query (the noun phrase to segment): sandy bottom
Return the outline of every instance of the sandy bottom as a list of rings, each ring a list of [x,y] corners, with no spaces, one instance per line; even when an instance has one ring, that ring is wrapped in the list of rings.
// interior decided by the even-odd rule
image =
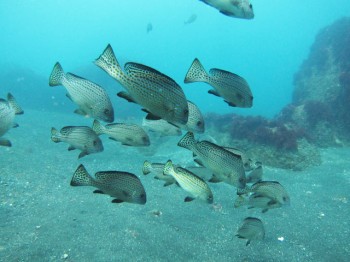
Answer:
[[[26,110],[25,114],[16,118],[20,126],[5,135],[13,144],[12,148],[0,147],[0,261],[217,261],[350,261],[350,207],[350,148],[327,149],[322,151],[323,165],[300,172],[295,172],[265,167],[264,180],[277,180],[290,192],[291,206],[269,211],[263,214],[258,210],[232,207],[236,196],[234,188],[224,184],[210,184],[214,195],[214,206],[198,201],[186,203],[182,201],[187,194],[177,186],[162,187],[163,183],[148,176],[144,176],[141,171],[143,161],[164,162],[170,159],[179,164],[189,164],[192,160],[191,152],[175,146],[180,137],[168,139],[153,140],[155,145],[152,149],[142,150],[123,146],[103,137],[105,152],[89,155],[78,161],[78,151],[67,151],[68,145],[63,143],[55,144],[50,139],[51,126],[58,128],[68,125],[91,125],[92,121],[79,116]],[[113,205],[109,196],[92,193],[93,187],[71,187],[69,183],[74,171],[82,162],[90,173],[103,170],[119,170],[131,172],[139,176],[147,192],[147,202],[144,206],[126,203]],[[245,241],[234,236],[243,219],[248,216],[256,216],[264,222],[267,237],[262,241],[252,241],[251,246],[245,246]],[[161,211],[158,217],[153,211]],[[214,137],[220,134],[210,134]]]

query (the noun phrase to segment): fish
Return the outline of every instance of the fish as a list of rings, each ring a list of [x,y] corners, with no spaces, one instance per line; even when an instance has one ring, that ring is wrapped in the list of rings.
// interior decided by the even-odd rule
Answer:
[[[247,155],[243,150],[231,147],[225,147],[223,148],[235,154],[240,155],[241,155],[244,166],[245,171],[250,171],[256,168],[257,167],[262,165],[261,162],[254,161],[250,158]]]
[[[49,86],[57,86],[62,85],[66,88],[67,92],[67,97],[79,107],[74,112],[83,116],[90,117],[104,121],[110,123],[114,121],[114,110],[110,99],[107,93],[103,88],[96,84],[88,80],[78,76],[71,73],[64,73],[63,68],[58,61],[54,66],[49,79]]]
[[[148,23],[146,28],[146,32],[148,33],[152,31],[153,30],[153,26],[152,23]]]
[[[147,175],[151,173],[155,174],[154,178],[157,179],[162,180],[165,182],[163,186],[165,187],[176,183],[176,181],[172,176],[164,175],[163,172],[165,165],[166,164],[160,163],[150,163],[148,160],[144,161],[142,171],[144,175]]]
[[[148,135],[143,128],[135,124],[119,123],[108,124],[104,127],[98,120],[94,120],[93,124],[92,129],[97,135],[105,134],[109,136],[109,138],[115,141],[123,143],[122,145],[139,147],[144,146],[150,146],[150,140]]]
[[[275,181],[262,181],[254,183],[251,187],[246,187],[246,188],[239,191],[239,195],[246,193],[254,193],[257,195],[266,197],[270,198],[273,202],[276,202],[282,205],[290,205],[290,198],[288,193],[286,190],[279,182]]]
[[[144,118],[141,125],[149,131],[155,132],[161,136],[178,136],[182,135],[182,132],[180,128],[171,124],[166,121],[162,119],[156,120],[151,120]]]
[[[93,193],[107,194],[114,198],[111,203],[121,203],[123,202],[139,204],[143,205],[146,204],[147,198],[145,190],[139,178],[135,175],[131,173],[122,171],[102,171],[95,173],[95,178],[90,175],[87,171],[84,165],[80,164],[74,173],[70,183],[71,186],[91,186],[97,188]]]
[[[223,14],[230,17],[246,19],[252,19],[254,18],[254,14],[253,7],[249,0],[199,0],[217,9]]]
[[[64,142],[70,144],[68,151],[77,149],[82,150],[78,157],[79,159],[87,155],[94,153],[102,152],[104,150],[102,142],[95,132],[91,128],[87,126],[66,126],[59,131],[53,127],[51,129],[51,140],[56,143],[60,142]]]
[[[178,126],[182,129],[188,131],[195,133],[201,134],[204,133],[205,129],[205,125],[203,116],[201,112],[197,106],[192,102],[191,101],[187,101],[189,110],[188,120],[186,124],[184,125],[179,124]]]
[[[163,119],[173,124],[185,124],[187,123],[189,111],[185,95],[182,89],[173,79],[150,67],[141,64],[129,62],[124,65],[124,72],[116,58],[113,50],[110,44],[109,44],[100,56],[95,60],[95,64],[105,71],[113,78],[119,82],[126,90],[118,93],[118,96],[127,100],[127,101],[136,103],[143,107],[143,111],[148,112],[147,119]]]
[[[196,21],[197,19],[197,15],[196,14],[192,14],[184,23],[185,25],[190,24]]]
[[[214,89],[209,90],[208,93],[217,96],[222,97],[227,104],[232,107],[248,108],[252,107],[253,103],[253,96],[249,86],[246,80],[240,76],[236,74],[230,72],[215,68],[210,69],[208,74],[205,70],[203,66],[197,58],[195,58],[186,75],[184,82],[187,83],[200,82],[204,82],[212,86]]]
[[[192,132],[187,132],[182,139],[178,142],[178,146],[191,150],[200,161],[197,160],[196,162],[206,167],[212,171],[217,180],[219,180],[234,186],[238,188],[244,189],[246,185],[246,181],[245,172],[242,159],[240,155],[237,155],[227,150],[222,147],[211,142],[205,140],[201,141],[196,141]]]
[[[237,208],[241,206],[246,205],[248,206],[248,209],[255,208],[261,208],[263,213],[267,212],[270,208],[271,209],[282,207],[282,204],[278,202],[277,201],[265,196],[257,194],[258,193],[253,193],[247,198],[241,195],[237,197],[236,201],[235,202],[233,206]]]
[[[174,166],[170,160],[164,165],[164,175],[168,175],[173,177],[177,182],[186,192],[190,193],[191,196],[187,196],[184,200],[185,202],[189,202],[195,199],[200,199],[205,201],[210,204],[214,203],[213,202],[213,195],[211,190],[206,182],[202,179],[191,172],[183,168]]]
[[[238,238],[247,239],[246,246],[248,246],[251,242],[251,240],[261,240],[265,238],[265,231],[264,226],[261,220],[257,218],[253,217],[248,217],[243,220],[243,224],[241,226],[238,230],[236,235]]]
[[[11,147],[12,145],[11,141],[2,137],[3,135],[7,133],[9,129],[18,127],[18,124],[14,122],[15,115],[19,115],[24,113],[24,112],[17,102],[14,97],[11,93],[7,93],[7,100],[0,98],[0,146],[2,146]]]
[[[258,166],[249,173],[248,174],[246,177],[247,179],[247,183],[254,183],[262,181],[263,171],[262,166]]]

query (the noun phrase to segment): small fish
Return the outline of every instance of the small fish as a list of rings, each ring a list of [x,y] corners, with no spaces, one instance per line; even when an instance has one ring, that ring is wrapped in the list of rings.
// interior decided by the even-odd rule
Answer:
[[[155,174],[154,178],[157,179],[162,180],[165,182],[163,187],[168,186],[173,184],[177,182],[176,181],[173,177],[168,175],[164,175],[163,172],[165,165],[166,164],[158,163],[150,163],[150,162],[146,160],[143,165],[142,171],[144,175],[147,175],[151,173]]]
[[[58,61],[54,67],[50,76],[49,81],[49,86],[55,86],[62,85],[66,88],[67,92],[67,97],[71,99],[79,108],[75,112],[75,113],[94,118],[107,122],[114,122],[114,110],[112,104],[108,95],[104,89],[98,85],[90,81],[70,73],[64,73],[63,69]]]
[[[142,106],[144,111],[148,112],[147,119],[163,119],[173,124],[185,124],[187,123],[189,111],[185,95],[182,89],[174,80],[154,69],[144,65],[130,62],[125,64],[124,68],[125,72],[123,71],[114,54],[112,47],[109,44],[100,57],[95,60],[95,64],[105,71],[122,85],[128,92],[119,92],[118,96],[123,98],[130,102],[136,103]]]
[[[131,173],[120,171],[101,171],[96,173],[94,178],[90,175],[81,163],[73,175],[70,185],[73,186],[92,186],[98,188],[94,193],[107,194],[114,198],[111,203],[120,203],[125,202],[139,204],[144,205],[146,202],[146,193],[144,188],[141,182],[138,177]]]
[[[1,137],[2,137],[9,129],[14,128],[19,126],[14,121],[15,115],[23,114],[24,112],[23,111],[16,101],[12,94],[8,93],[7,96],[7,101],[4,99],[0,98],[0,146],[4,146],[11,147],[12,145],[10,141]]]
[[[227,16],[238,18],[247,19],[252,19],[254,18],[254,14],[252,5],[249,0],[199,0],[217,9],[223,14]]]
[[[212,171],[217,180],[236,186],[237,188],[244,189],[246,185],[246,180],[245,173],[241,156],[224,149],[224,148],[213,143],[205,140],[201,141],[196,141],[192,132],[188,132],[178,143],[178,146],[191,150],[200,161],[197,160],[196,162],[206,167]]]
[[[129,146],[150,146],[150,140],[148,134],[139,126],[135,124],[130,124],[118,123],[108,124],[104,127],[98,120],[94,120],[92,128],[94,132],[98,135],[104,134],[108,135],[110,139],[120,142],[124,145]]]
[[[102,142],[95,132],[91,128],[87,126],[66,126],[59,131],[52,126],[51,133],[51,137],[52,141],[56,143],[61,142],[65,142],[70,144],[68,151],[76,149],[82,150],[78,157],[79,159],[89,154],[94,153],[102,152],[104,148],[103,147]]]
[[[213,196],[212,192],[206,182],[202,179],[184,168],[178,167],[173,166],[172,162],[169,160],[164,167],[164,175],[168,175],[173,177],[177,182],[184,190],[192,195],[192,197],[189,196],[185,198],[185,202],[191,201],[197,198],[205,201],[211,204],[213,203]]]
[[[265,231],[264,226],[261,220],[257,218],[252,217],[249,217],[245,218],[242,225],[238,230],[236,236],[239,238],[247,239],[246,246],[250,245],[251,240],[260,240],[264,239],[265,235]]]
[[[152,23],[148,23],[146,28],[146,32],[148,33],[152,31],[153,30],[153,26]]]
[[[235,107],[248,108],[252,107],[253,101],[253,96],[249,86],[245,79],[233,73],[219,69],[214,68],[209,70],[209,74],[207,73],[202,65],[196,57],[186,75],[184,82],[187,83],[199,82],[203,82],[207,83],[214,88],[207,92],[216,96],[222,97],[226,103],[230,106]]]
[[[205,129],[205,125],[203,116],[199,109],[195,104],[190,101],[187,101],[189,110],[188,120],[186,124],[184,125],[178,125],[181,129],[195,133],[199,133],[200,134],[204,133]]]
[[[260,182],[262,180],[263,172],[262,166],[259,166],[257,167],[250,172],[247,176],[247,183],[253,183]]]
[[[184,23],[185,25],[190,24],[196,21],[197,17],[197,15],[196,14],[192,14]]]
[[[257,194],[258,193],[253,193],[247,198],[241,195],[237,197],[236,201],[235,202],[233,206],[237,208],[241,206],[246,205],[248,206],[248,209],[255,208],[261,208],[263,213],[267,212],[270,209],[278,208],[282,207],[282,204],[268,197]]]
[[[259,166],[261,166],[261,162],[254,162],[252,159],[248,158],[247,154],[243,151],[240,149],[235,148],[231,147],[225,147],[223,148],[233,153],[241,156],[244,166],[245,171],[250,171],[254,169]]]
[[[161,136],[180,136],[182,133],[181,129],[173,125],[162,119],[156,120],[151,120],[144,118],[142,122],[142,126],[146,128],[149,131],[155,132]]]

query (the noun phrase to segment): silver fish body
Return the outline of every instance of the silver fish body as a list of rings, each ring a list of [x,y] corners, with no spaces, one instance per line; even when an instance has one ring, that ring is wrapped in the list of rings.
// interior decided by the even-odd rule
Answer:
[[[174,80],[154,69],[147,66],[135,63],[127,63],[124,67],[125,72],[123,71],[114,54],[112,47],[109,44],[100,57],[95,60],[95,64],[101,68],[120,83],[127,91],[118,93],[119,96],[126,99],[130,102],[134,102],[142,106],[147,113],[154,118],[161,118],[173,124],[186,124],[188,117],[188,107],[184,92],[178,84]]]
[[[246,245],[250,245],[251,240],[260,240],[264,239],[265,235],[265,231],[264,226],[261,220],[257,218],[252,217],[248,217],[244,219],[243,223],[239,229],[238,230],[236,236],[239,238],[247,239]]]
[[[192,195],[192,197],[186,197],[185,202],[191,201],[196,198],[201,199],[209,203],[213,203],[213,195],[211,190],[205,181],[191,172],[183,168],[179,167],[175,167],[170,160],[164,165],[164,174],[172,176],[177,182],[184,190]]]
[[[161,136],[180,136],[182,133],[181,129],[173,125],[162,119],[156,120],[151,120],[144,118],[142,122],[142,126],[146,128],[146,129],[150,131],[155,132]]]
[[[108,135],[110,139],[120,142],[124,145],[131,146],[139,147],[144,146],[150,146],[150,140],[148,134],[139,126],[135,124],[119,123],[108,124],[104,127],[98,120],[94,120],[92,128],[97,135],[104,134]]]
[[[124,202],[140,204],[142,205],[146,203],[147,199],[145,190],[141,182],[138,177],[131,173],[120,171],[101,171],[96,173],[94,178],[90,176],[83,165],[79,165],[72,178],[71,182],[71,186],[93,186],[99,189],[93,192],[96,193],[107,194],[114,198],[113,203],[120,203]]]
[[[259,181],[261,182],[257,182],[251,186],[250,191],[258,195],[267,197],[276,202],[282,205],[290,205],[290,199],[289,195],[286,190],[279,182],[275,181]]]
[[[82,115],[87,116],[107,122],[113,122],[114,118],[114,110],[111,102],[109,97],[107,93],[103,88],[96,84],[90,81],[70,73],[64,73],[64,72],[60,64],[57,62],[54,67],[50,76],[49,85],[52,86],[63,85],[66,89],[68,93],[67,95],[79,108],[75,112]]]
[[[23,114],[23,111],[16,101],[12,94],[8,93],[7,96],[7,100],[3,99],[0,99],[0,145],[9,147],[11,146],[11,142],[7,139],[1,138],[10,129],[18,126],[14,121],[15,115],[22,114]]]
[[[199,0],[219,10],[224,15],[236,18],[248,19],[252,19],[254,18],[254,14],[253,7],[249,0]]]
[[[246,184],[246,179],[242,159],[240,155],[236,155],[229,151],[215,144],[205,140],[197,142],[194,138],[193,133],[189,132],[179,141],[178,146],[186,148],[190,150],[200,159],[202,164],[213,172],[214,175],[220,180],[224,182],[235,186],[238,188],[245,188]]]
[[[208,83],[210,85],[215,89],[209,91],[209,93],[223,98],[226,103],[230,106],[235,107],[250,108],[253,104],[253,96],[249,86],[246,80],[238,75],[230,72],[219,69],[211,68],[208,74],[205,70],[199,60],[196,57],[192,64],[187,73],[184,81],[185,83],[202,82]]]
[[[51,129],[51,139],[56,143],[60,142],[64,142],[70,144],[69,150],[79,149],[82,152],[79,154],[79,158],[83,157],[88,154],[102,152],[103,148],[102,142],[95,132],[89,127],[85,126],[66,126],[59,131],[54,128]]]

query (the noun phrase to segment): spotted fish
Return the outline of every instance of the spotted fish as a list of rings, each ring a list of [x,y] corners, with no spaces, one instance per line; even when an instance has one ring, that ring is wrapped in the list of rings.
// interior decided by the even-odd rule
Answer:
[[[16,101],[12,94],[8,93],[7,96],[7,100],[3,99],[0,99],[0,145],[3,146],[11,147],[11,143],[8,139],[1,138],[8,130],[14,127],[19,127],[17,126],[19,125],[14,122],[15,115],[23,114],[23,111]]]
[[[199,160],[201,164],[211,170],[216,178],[219,180],[242,189],[245,188],[246,180],[245,173],[241,156],[224,149],[224,148],[213,143],[205,140],[201,141],[196,141],[192,132],[188,132],[178,143],[178,146],[186,148],[192,151]]]
[[[144,188],[141,182],[138,177],[131,173],[120,171],[101,171],[96,173],[95,178],[91,177],[85,168],[82,163],[76,170],[72,178],[70,185],[73,186],[92,186],[99,189],[94,191],[94,193],[107,194],[114,198],[113,203],[120,203],[125,202],[139,204],[144,205],[146,202],[146,193]]]
[[[236,18],[248,19],[252,19],[254,18],[254,14],[253,7],[249,0],[199,0],[219,10],[224,15]]]
[[[247,239],[246,246],[250,244],[251,240],[260,240],[264,239],[265,235],[265,231],[264,226],[261,220],[257,218],[253,217],[248,217],[244,219],[243,223],[239,229],[238,230],[236,236],[239,238]]]
[[[219,69],[214,68],[209,70],[209,74],[207,73],[202,65],[196,57],[186,75],[184,82],[187,83],[199,82],[203,82],[207,83],[214,88],[207,92],[216,96],[222,97],[229,106],[247,108],[252,107],[253,103],[253,96],[249,86],[246,80],[238,75],[230,72]]]
[[[105,134],[109,136],[109,138],[115,141],[120,142],[124,145],[140,147],[141,146],[150,146],[150,141],[149,137],[145,131],[139,126],[135,124],[119,123],[108,124],[104,127],[98,120],[94,120],[92,128],[97,135]]]
[[[101,68],[120,83],[127,90],[117,94],[130,102],[134,102],[142,106],[144,110],[149,113],[148,116],[149,119],[159,119],[161,118],[173,124],[185,124],[187,123],[189,111],[186,98],[184,93],[180,86],[172,79],[156,70],[147,66],[135,63],[127,63],[124,67],[125,72],[123,71],[114,54],[112,47],[109,44],[100,57],[95,60],[95,64]]]
[[[67,96],[79,107],[75,112],[75,113],[94,118],[107,122],[114,122],[114,110],[111,102],[108,95],[104,89],[98,85],[90,81],[70,73],[64,73],[60,63],[57,62],[54,67],[50,76],[49,81],[49,86],[55,86],[62,85],[66,88],[67,92]]]
[[[61,142],[65,142],[70,144],[68,151],[76,149],[82,150],[78,157],[79,159],[89,154],[94,153],[102,152],[104,148],[103,147],[102,142],[95,132],[89,127],[85,126],[66,126],[59,131],[52,127],[51,132],[51,137],[52,141],[56,143]]]
[[[213,195],[211,190],[205,181],[191,172],[183,168],[179,167],[175,167],[170,160],[164,165],[164,175],[169,175],[173,177],[177,182],[180,186],[182,188],[187,192],[191,194],[191,196],[186,197],[184,201],[187,202],[191,201],[197,198],[205,201],[210,204],[213,203]]]

